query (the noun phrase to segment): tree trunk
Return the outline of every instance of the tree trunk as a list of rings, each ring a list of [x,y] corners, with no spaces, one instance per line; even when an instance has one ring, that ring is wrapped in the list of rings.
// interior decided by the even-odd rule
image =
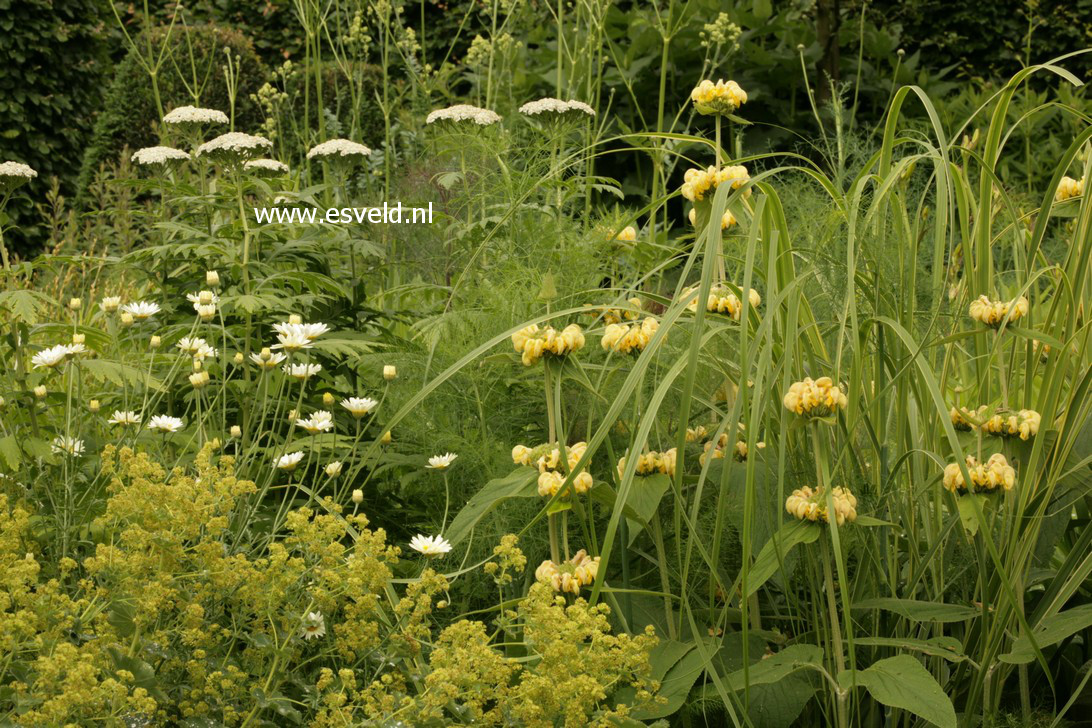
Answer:
[[[818,0],[816,7],[816,21],[817,39],[822,51],[817,65],[816,92],[818,103],[822,105],[830,100],[832,93],[832,84],[839,80],[839,69],[840,61],[839,54],[838,33],[840,25],[840,0]]]

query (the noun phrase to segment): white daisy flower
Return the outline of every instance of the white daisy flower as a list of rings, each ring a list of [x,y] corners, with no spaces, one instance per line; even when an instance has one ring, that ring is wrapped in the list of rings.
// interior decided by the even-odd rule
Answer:
[[[183,337],[176,343],[176,347],[185,353],[192,356],[198,351],[208,346],[206,340],[198,337]]]
[[[468,104],[459,104],[446,108],[432,111],[426,118],[426,124],[431,124],[443,121],[455,122],[470,121],[480,126],[487,126],[501,121],[502,117],[493,111]]]
[[[282,370],[289,376],[302,381],[308,379],[321,371],[323,367],[319,364],[294,364],[282,366]]]
[[[121,312],[130,314],[135,320],[145,320],[160,312],[161,308],[157,303],[145,301],[134,302],[121,307]]]
[[[342,407],[349,411],[355,418],[360,418],[369,413],[377,406],[378,402],[372,398],[366,397],[361,398],[357,397],[352,397],[344,400],[340,403]]]
[[[327,411],[316,411],[309,419],[296,419],[296,425],[305,430],[310,434],[315,434],[331,430],[334,427],[333,414]]]
[[[33,368],[53,368],[63,363],[71,352],[69,345],[61,344],[40,351],[33,355],[32,360]]]
[[[269,353],[267,358],[263,356],[265,352],[261,353],[252,353],[249,358],[256,364],[264,370],[270,370],[275,368],[287,359],[287,355],[280,353]]]
[[[121,303],[121,297],[117,296],[109,296],[102,299],[100,305],[101,310],[105,313],[112,313],[117,311]]]
[[[107,420],[111,424],[125,426],[136,425],[140,423],[140,416],[134,411],[125,411],[115,410],[112,416]]]
[[[131,161],[142,166],[161,166],[176,162],[188,161],[191,157],[187,152],[172,147],[162,146],[154,146],[140,149],[131,156]]]
[[[197,107],[186,105],[174,109],[166,114],[161,121],[166,124],[226,124],[230,121],[225,113],[217,110]]]
[[[364,145],[345,139],[333,139],[321,143],[311,148],[307,154],[307,158],[324,157],[342,158],[349,157],[365,157],[371,154],[371,150]]]
[[[275,467],[282,470],[290,472],[295,469],[302,460],[305,455],[301,450],[295,452],[286,454],[279,457],[275,462]]]
[[[58,436],[51,442],[51,452],[55,454],[62,454],[77,457],[84,453],[84,441],[77,439],[64,436]]]
[[[290,325],[287,329],[277,334],[278,343],[273,345],[272,349],[283,349],[289,352],[293,352],[302,349],[312,348],[312,342],[303,331],[301,326],[295,325]]]
[[[180,418],[164,415],[154,415],[149,421],[147,425],[148,429],[166,434],[177,432],[184,428],[184,423]]]
[[[427,468],[434,469],[444,469],[450,466],[458,456],[456,454],[448,452],[442,455],[433,456],[429,458]]]
[[[446,554],[452,550],[452,544],[441,536],[425,536],[418,533],[409,543],[411,548],[428,557],[437,557]]]
[[[304,619],[304,625],[301,631],[301,637],[306,640],[323,637],[326,632],[323,615],[319,612],[309,612]]]

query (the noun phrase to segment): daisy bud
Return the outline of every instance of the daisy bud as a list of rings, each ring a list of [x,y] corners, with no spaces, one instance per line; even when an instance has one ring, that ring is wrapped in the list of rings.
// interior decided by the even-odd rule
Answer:
[[[325,474],[330,478],[335,478],[341,474],[343,466],[342,462],[338,461],[333,461],[327,465],[324,469]]]
[[[217,287],[220,283],[218,272],[214,270],[206,271],[206,284],[212,287]]]
[[[289,324],[299,325],[303,323],[301,315],[296,314],[292,314],[289,318]]]
[[[323,396],[323,402],[326,407],[332,407],[335,402],[335,398],[333,394],[329,392],[325,392]]]
[[[383,376],[385,380],[389,381],[394,380],[397,376],[397,368],[393,365],[385,365],[383,368]]]
[[[37,385],[33,390],[34,395],[39,399],[44,399],[47,394],[47,388],[43,385]]]
[[[212,292],[207,290],[201,290],[198,295],[198,303],[201,305],[208,305],[213,303],[214,298]]]
[[[436,603],[436,608],[439,609],[445,609],[448,604],[449,603],[445,600],[441,600]]]
[[[287,417],[289,421],[295,421],[298,417],[298,412],[295,408],[289,411],[289,412]]]
[[[122,313],[120,317],[120,321],[122,325],[127,327],[132,325],[134,321],[134,318],[132,314],[126,311]]]
[[[222,444],[219,438],[214,438],[208,442],[210,446],[213,450],[218,450],[221,448]]]
[[[271,349],[268,347],[263,347],[261,351],[259,356],[262,361],[269,361],[272,357]]]
[[[392,438],[391,431],[387,430],[382,436],[380,440],[381,444],[389,444],[392,442]]]
[[[352,502],[356,504],[360,504],[363,500],[363,493],[361,489],[354,489],[352,492]]]
[[[105,297],[102,299],[101,306],[102,310],[106,313],[112,313],[117,311],[120,305],[120,297]]]
[[[153,335],[150,339],[150,348],[154,349],[158,349],[161,345],[161,337],[158,335]]]
[[[82,307],[82,303],[81,298],[75,297],[70,299],[68,306],[70,310],[78,310]]]
[[[203,365],[201,360],[195,358],[193,361],[192,368],[194,372],[198,372],[202,370]]]
[[[100,409],[100,401],[96,399],[90,399],[88,406],[91,413],[97,413]]]
[[[240,352],[236,352],[233,358],[233,363],[238,366],[244,364],[244,355]]]
[[[230,436],[233,438],[237,438],[241,437],[242,433],[241,427],[237,425],[233,425],[230,429]]]
[[[86,339],[85,335],[77,333],[72,335],[72,344],[84,344]]]

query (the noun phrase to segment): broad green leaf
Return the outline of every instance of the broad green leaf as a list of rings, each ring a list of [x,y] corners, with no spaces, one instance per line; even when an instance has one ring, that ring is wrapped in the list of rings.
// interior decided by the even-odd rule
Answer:
[[[941,728],[956,728],[957,724],[955,710],[951,700],[940,685],[915,657],[907,655],[897,655],[875,663],[865,670],[844,672],[838,676],[839,683],[844,689],[854,684],[865,687],[875,700],[885,705],[907,711]]]
[[[626,504],[639,519],[628,518],[630,530],[629,537],[630,544],[647,525],[655,515],[664,494],[670,486],[670,478],[664,474],[656,474],[646,477],[639,477],[635,478]]]
[[[1092,604],[1086,604],[1044,618],[1034,629],[1034,641],[1041,648],[1055,644],[1092,625]],[[1031,642],[1025,634],[1014,640],[1012,651],[999,657],[1001,661],[1013,664],[1029,663],[1035,660],[1035,651]]]
[[[784,525],[766,544],[758,554],[748,574],[747,596],[751,596],[759,590],[778,569],[780,564],[791,550],[800,543],[811,543],[818,539],[822,527],[814,523],[795,520]]]
[[[977,533],[979,526],[979,519],[975,507],[975,499],[977,499],[978,507],[980,511],[985,508],[986,503],[985,496],[976,494],[970,494],[959,497],[957,505],[960,518],[964,528],[971,537]]]
[[[691,644],[687,653],[675,662],[661,680],[660,696],[666,699],[667,703],[659,703],[642,710],[634,711],[633,716],[641,721],[665,717],[674,714],[682,705],[705,668],[705,664],[700,651]]]
[[[936,602],[890,598],[876,598],[855,603],[852,608],[859,611],[877,609],[893,612],[914,621],[943,622],[952,622],[970,619],[978,615],[979,611],[970,606],[954,605]]]
[[[477,524],[484,516],[508,498],[524,498],[537,496],[537,472],[529,467],[520,467],[503,478],[491,480],[478,493],[473,496],[454,518],[445,536],[453,544],[460,542]]]
[[[749,689],[749,705],[748,714],[755,728],[783,728],[794,724],[807,704],[815,696],[816,688],[807,675],[793,674],[773,684],[755,685]]]
[[[815,645],[799,644],[790,646],[751,665],[745,674],[742,668],[728,675],[725,682],[729,688],[738,692],[749,686],[776,683],[794,672],[803,669],[814,669],[823,665],[823,649]]]
[[[8,435],[0,439],[0,458],[7,466],[9,470],[14,471],[18,469],[21,463],[21,455],[19,445],[15,435]]]

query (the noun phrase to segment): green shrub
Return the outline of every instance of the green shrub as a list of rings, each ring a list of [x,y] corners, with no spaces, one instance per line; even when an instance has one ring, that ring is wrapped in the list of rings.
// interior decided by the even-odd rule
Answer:
[[[261,113],[251,97],[268,77],[268,70],[255,52],[249,39],[237,31],[210,24],[190,27],[157,28],[151,31],[153,52],[157,54],[166,42],[170,48],[158,74],[159,93],[163,112],[180,105],[195,104],[231,113],[229,91],[225,76],[225,47],[240,58],[237,71],[238,87],[235,98],[234,123],[237,130],[253,130],[261,121]],[[96,122],[93,139],[84,156],[79,181],[81,199],[103,162],[113,162],[124,148],[136,149],[154,144],[157,139],[156,129],[160,116],[151,81],[137,52],[131,49],[117,66],[113,81],[106,93],[103,112]],[[146,39],[137,37],[138,48],[145,49]]]

